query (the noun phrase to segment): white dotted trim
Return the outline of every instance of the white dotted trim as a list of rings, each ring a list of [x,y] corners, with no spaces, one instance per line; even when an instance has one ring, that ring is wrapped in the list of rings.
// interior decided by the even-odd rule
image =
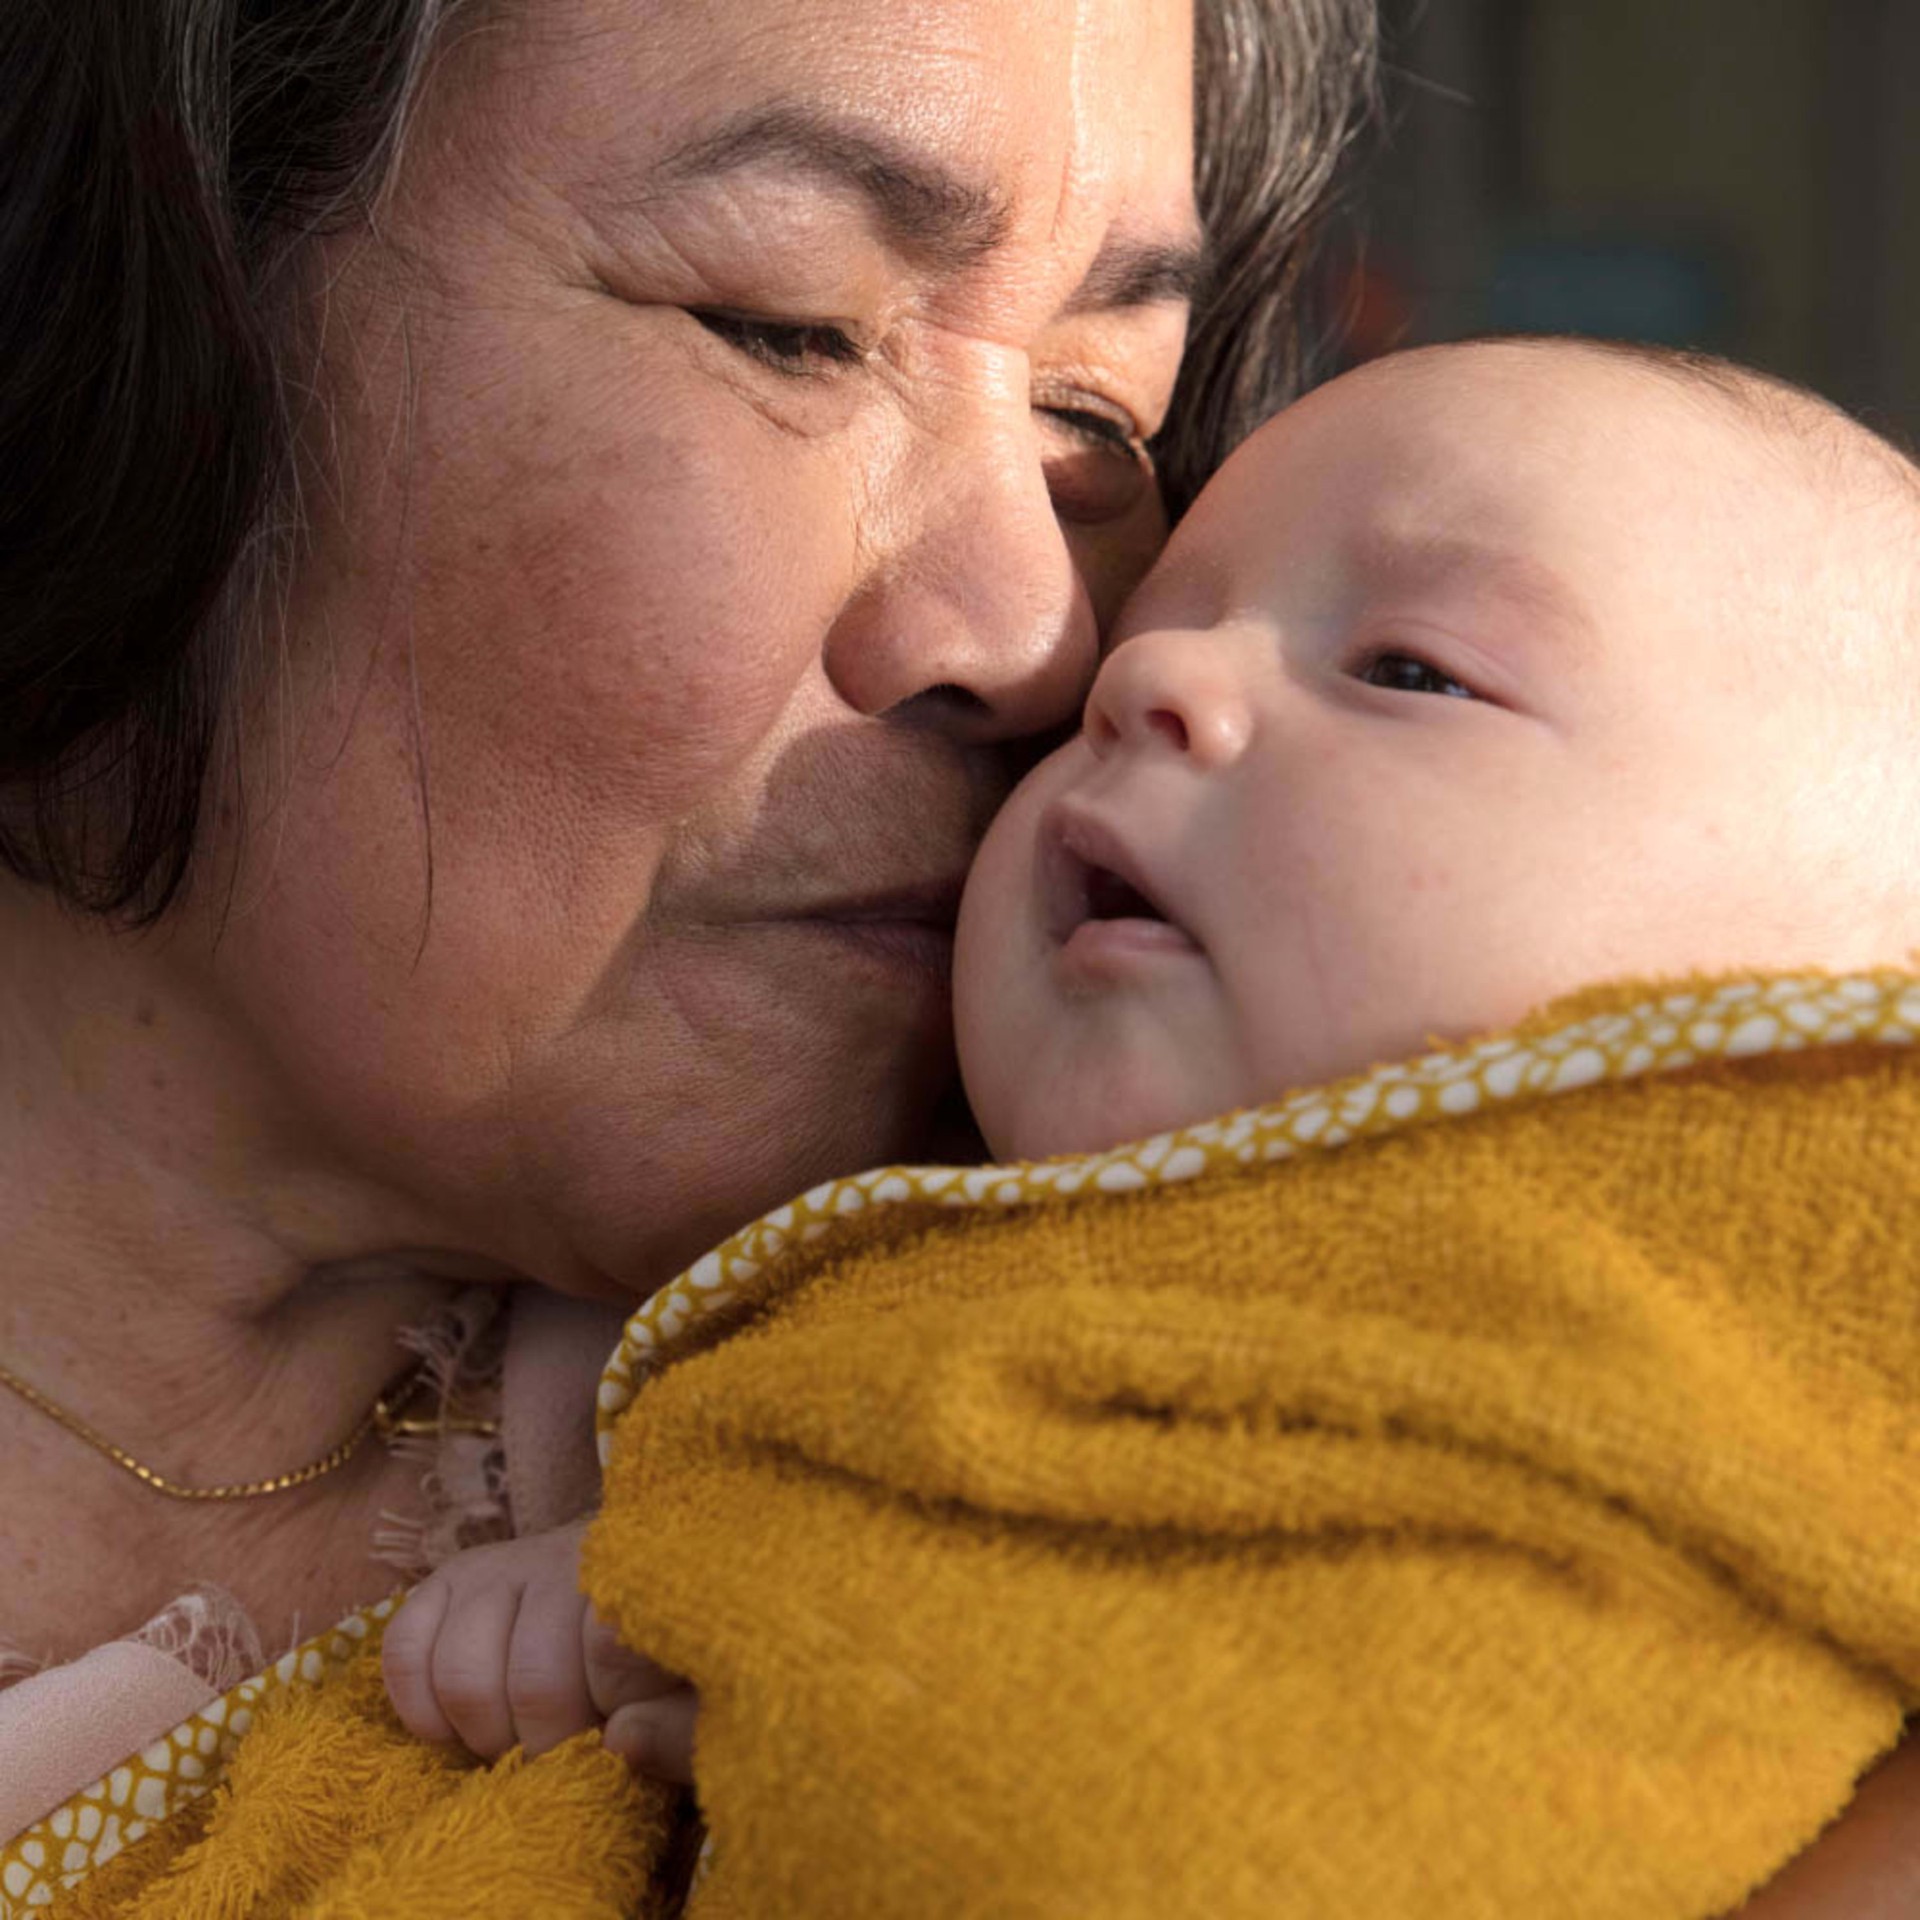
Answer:
[[[874,1208],[1015,1208],[1083,1192],[1128,1193],[1256,1166],[1502,1105],[1513,1106],[1595,1085],[1681,1070],[1699,1063],[1850,1044],[1909,1046],[1920,1036],[1920,978],[1900,973],[1749,978],[1653,995],[1544,1034],[1499,1036],[1378,1068],[1354,1079],[1090,1156],[973,1168],[893,1166],[823,1183],[729,1238],[648,1300],[631,1317],[599,1386],[596,1422],[603,1466],[616,1422],[635,1396],[640,1380],[688,1334],[740,1314],[775,1284],[769,1268],[791,1249],[818,1245]]]
[[[272,1694],[296,1686],[316,1686],[345,1665],[358,1651],[373,1628],[396,1608],[397,1597],[366,1608],[244,1681],[0,1848],[0,1920],[11,1920],[39,1910],[217,1784],[234,1750],[252,1727],[258,1709]]]

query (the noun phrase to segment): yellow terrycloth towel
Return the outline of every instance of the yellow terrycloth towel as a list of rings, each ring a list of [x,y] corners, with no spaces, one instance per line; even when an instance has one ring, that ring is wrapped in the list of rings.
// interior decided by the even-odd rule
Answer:
[[[1018,1205],[868,1207],[744,1281],[720,1340],[682,1333],[618,1429],[587,1584],[632,1640],[702,1687],[697,1771],[714,1854],[691,1911],[711,1916],[1598,1916],[1721,1914],[1816,1834],[1920,1690],[1920,1062],[1867,1048],[1724,1061],[1359,1139],[1343,1150],[1114,1194],[1089,1183]]]
[[[379,1672],[377,1635],[323,1686],[280,1693],[238,1747],[218,1790],[183,1807],[139,1842],[81,1880],[49,1909],[62,1920],[136,1916],[143,1920],[512,1920],[551,1915],[574,1920],[655,1920],[661,1913],[674,1803],[666,1790],[635,1780],[590,1734],[528,1764],[517,1751],[489,1769],[408,1735],[388,1708]]]
[[[714,1850],[686,1905],[694,1919],[1287,1916],[1706,1916],[1723,1912],[1814,1836],[1920,1690],[1920,1057],[1920,981],[1894,976],[1601,993],[1520,1032],[1138,1147],[1035,1169],[890,1169],[829,1184],[737,1236],[637,1313],[600,1389],[613,1449],[587,1583],[632,1639],[703,1687],[696,1771]],[[405,1739],[379,1693],[375,1622],[360,1617],[276,1678],[263,1675],[0,1853],[0,1915],[55,1890],[54,1915],[590,1920],[672,1910],[674,1811],[585,1737],[537,1761],[479,1768]]]

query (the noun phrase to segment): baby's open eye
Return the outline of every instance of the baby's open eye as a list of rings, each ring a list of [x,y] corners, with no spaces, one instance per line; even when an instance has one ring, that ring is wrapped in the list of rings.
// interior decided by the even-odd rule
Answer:
[[[1473,700],[1481,698],[1473,690],[1426,661],[1412,655],[1387,651],[1375,654],[1361,666],[1356,676],[1365,683],[1395,691]]]

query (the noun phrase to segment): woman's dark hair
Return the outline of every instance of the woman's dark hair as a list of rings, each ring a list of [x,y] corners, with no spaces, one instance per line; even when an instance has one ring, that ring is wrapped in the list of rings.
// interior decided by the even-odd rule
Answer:
[[[186,883],[221,730],[231,724],[247,619],[269,578],[290,506],[291,370],[301,314],[295,272],[305,240],[363,217],[395,160],[407,112],[439,32],[481,0],[5,0],[0,7],[0,866],[129,925],[158,920]],[[1170,426],[1157,449],[1170,499],[1178,509],[1239,437],[1286,396],[1301,374],[1293,317],[1311,224],[1372,82],[1374,0],[1198,0],[1198,191],[1213,243],[1214,287],[1199,308]]]
[[[283,382],[291,345],[289,272],[304,239],[361,214],[388,166],[432,38],[460,0],[6,0],[0,11],[0,864],[88,908],[140,922],[156,919],[181,889],[192,856],[208,774],[239,672],[245,612],[271,563],[269,529],[285,514],[291,433]]]
[[[1317,228],[1347,150],[1376,104],[1377,8],[1374,0],[1199,0],[1196,9],[1196,192],[1209,240],[1210,282],[1198,301],[1167,424],[1154,449],[1164,492],[1176,518],[1233,446],[1300,389],[1308,371],[1302,295]]]

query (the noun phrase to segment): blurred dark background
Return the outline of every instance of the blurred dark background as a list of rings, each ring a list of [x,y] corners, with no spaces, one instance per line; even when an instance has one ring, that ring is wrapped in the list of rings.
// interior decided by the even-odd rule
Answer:
[[[1809,383],[1909,445],[1920,438],[1920,114],[1911,105],[1920,73],[1920,0],[1383,0],[1389,67],[1385,122],[1357,170],[1346,223],[1329,265],[1331,301],[1344,326],[1343,359],[1365,358],[1390,346],[1503,330],[1586,331],[1711,348]]]

